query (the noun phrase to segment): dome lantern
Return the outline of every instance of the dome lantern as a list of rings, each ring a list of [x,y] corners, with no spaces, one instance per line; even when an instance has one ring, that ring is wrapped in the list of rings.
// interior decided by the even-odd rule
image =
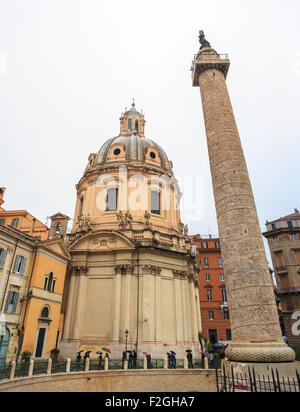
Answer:
[[[134,134],[138,135],[140,137],[144,137],[144,129],[146,121],[145,122],[144,115],[136,110],[134,99],[130,110],[128,112],[125,108],[125,112],[121,114],[120,123],[120,135],[126,136]]]

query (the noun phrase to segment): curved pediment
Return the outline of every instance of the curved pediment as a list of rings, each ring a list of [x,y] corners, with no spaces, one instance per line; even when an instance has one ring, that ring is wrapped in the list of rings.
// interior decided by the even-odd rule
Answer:
[[[131,250],[135,249],[135,245],[129,238],[122,234],[117,232],[111,231],[102,231],[97,232],[89,233],[77,240],[70,246],[69,250],[70,252],[77,251],[86,251],[95,252],[100,251],[102,252],[120,250]]]

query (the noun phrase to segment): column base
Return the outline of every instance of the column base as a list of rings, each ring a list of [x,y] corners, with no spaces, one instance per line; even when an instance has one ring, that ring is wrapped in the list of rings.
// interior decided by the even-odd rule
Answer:
[[[285,378],[289,378],[292,382],[294,378],[297,383],[297,377],[296,373],[297,369],[299,370],[299,362],[274,363],[270,363],[232,362],[228,360],[224,360],[222,363],[222,371],[224,366],[224,368],[227,376],[231,377],[233,371],[234,376],[245,377],[249,380],[249,369],[250,367],[251,376],[253,376],[253,369],[254,369],[256,378],[261,380],[265,379],[267,382],[268,378],[272,383],[273,379],[273,373],[276,380],[277,378],[277,372],[280,379]]]
[[[266,343],[244,344],[232,343],[226,350],[226,356],[229,361],[237,362],[266,363],[278,363],[291,362],[295,361],[295,352],[284,343]]]
[[[64,359],[71,358],[71,359],[75,359],[76,358],[79,346],[79,341],[62,340],[61,344],[60,345],[60,352]]]

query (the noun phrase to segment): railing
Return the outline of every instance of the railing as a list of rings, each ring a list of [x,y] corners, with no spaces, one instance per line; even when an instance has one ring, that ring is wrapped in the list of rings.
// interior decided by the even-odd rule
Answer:
[[[221,60],[228,60],[228,54],[205,54],[203,53],[199,54],[199,53],[194,55],[194,63],[197,60],[216,60],[216,58],[220,59]]]
[[[70,359],[64,360],[53,360],[51,359],[43,361],[37,360],[32,360],[29,362],[12,362],[1,367],[0,368],[0,381],[42,375],[46,375],[64,373],[77,373],[93,371],[131,370],[154,369],[170,369],[168,370],[177,369],[215,369],[216,367],[220,367],[220,362],[215,360],[203,359],[193,359],[192,364],[188,364],[188,359],[177,359],[175,364],[167,361],[169,359],[151,359],[151,364],[149,365],[146,358],[131,361],[118,359],[106,359],[101,361],[94,359],[83,360],[79,361]]]
[[[300,377],[298,372],[296,369],[296,378],[283,377],[279,377],[278,369],[271,369],[271,376],[261,376],[256,373],[254,368],[248,368],[248,374],[235,373],[232,368],[226,371],[225,366],[222,367],[224,368],[216,371],[217,392],[295,392],[300,393]]]

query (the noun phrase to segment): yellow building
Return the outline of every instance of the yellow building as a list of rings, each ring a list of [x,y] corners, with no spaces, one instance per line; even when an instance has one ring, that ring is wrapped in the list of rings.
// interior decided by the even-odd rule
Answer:
[[[51,350],[59,348],[59,345],[62,333],[63,319],[61,316],[61,306],[65,280],[66,268],[70,256],[62,240],[58,239],[54,239],[43,242],[40,242],[35,252],[34,261],[30,278],[27,287],[27,294],[24,299],[22,314],[20,336],[19,352],[29,351],[36,358],[49,357]]]
[[[62,328],[62,318],[60,312],[67,264],[69,259],[69,254],[60,237],[49,240],[41,241],[10,226],[0,225],[0,366],[16,358],[24,351],[29,351],[35,356],[40,357],[49,356],[51,350],[59,345],[60,332]]]

